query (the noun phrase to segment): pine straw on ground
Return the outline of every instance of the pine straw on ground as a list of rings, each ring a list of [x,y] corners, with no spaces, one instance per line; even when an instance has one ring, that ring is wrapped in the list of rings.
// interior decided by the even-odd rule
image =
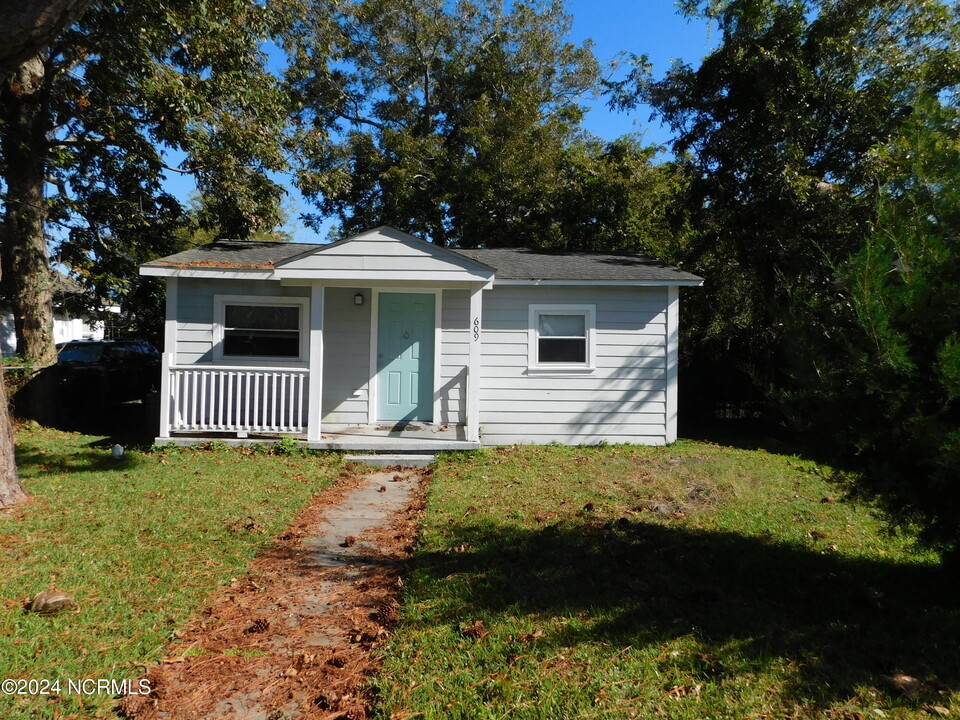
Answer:
[[[142,720],[235,716],[254,709],[271,719],[324,720],[363,720],[370,717],[372,698],[365,692],[370,676],[380,669],[370,650],[385,640],[395,619],[402,579],[424,506],[424,492],[429,473],[424,470],[399,471],[410,482],[419,483],[412,500],[379,529],[358,539],[369,542],[377,550],[365,553],[362,564],[331,568],[312,566],[302,540],[318,535],[325,514],[361,484],[362,476],[342,480],[315,498],[275,542],[272,548],[255,560],[248,575],[217,591],[207,609],[178,635],[164,659],[144,675],[152,687],[149,696],[127,695],[116,708],[120,716]],[[308,606],[322,601],[342,609],[333,613],[311,613]],[[318,638],[330,638],[331,644],[318,644]]]

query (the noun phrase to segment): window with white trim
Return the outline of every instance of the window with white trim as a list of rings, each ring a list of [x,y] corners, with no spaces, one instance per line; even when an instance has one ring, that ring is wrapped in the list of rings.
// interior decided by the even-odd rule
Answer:
[[[529,356],[530,370],[557,371],[582,371],[594,369],[594,354],[593,341],[595,322],[595,305],[564,305],[530,305]]]
[[[251,361],[306,362],[308,300],[304,298],[237,296],[215,296],[216,358],[224,360]]]

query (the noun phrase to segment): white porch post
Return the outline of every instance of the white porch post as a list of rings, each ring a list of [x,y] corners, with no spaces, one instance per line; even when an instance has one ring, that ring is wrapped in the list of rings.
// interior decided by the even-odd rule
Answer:
[[[169,277],[166,281],[166,296],[164,338],[164,347],[161,359],[160,415],[159,438],[166,439],[170,438],[171,414],[171,366],[176,364],[177,350],[177,304],[178,282],[177,277]]]
[[[679,286],[668,286],[667,292],[666,335],[665,341],[666,347],[666,391],[665,402],[666,420],[665,439],[668,444],[677,441],[678,394],[678,357],[679,335]]]
[[[482,297],[483,283],[473,283],[471,287],[470,301],[469,350],[466,407],[466,436],[469,441],[478,442],[480,438],[480,386],[482,303]]]
[[[311,287],[310,318],[308,396],[308,442],[315,443],[321,441],[322,392],[323,347],[324,283],[316,282]]]

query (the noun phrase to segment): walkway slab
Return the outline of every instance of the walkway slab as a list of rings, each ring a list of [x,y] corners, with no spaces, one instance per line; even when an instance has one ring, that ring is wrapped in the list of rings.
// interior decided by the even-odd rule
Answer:
[[[410,454],[385,453],[381,454],[348,455],[344,458],[348,461],[376,467],[391,467],[398,466],[403,468],[426,467],[435,462],[438,457],[434,454]]]

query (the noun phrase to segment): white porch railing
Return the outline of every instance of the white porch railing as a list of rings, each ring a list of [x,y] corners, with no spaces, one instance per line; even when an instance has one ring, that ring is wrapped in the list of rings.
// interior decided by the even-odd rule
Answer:
[[[172,432],[211,431],[265,433],[305,433],[307,425],[308,369],[254,368],[239,368],[235,366],[170,366],[169,371],[169,428]]]

